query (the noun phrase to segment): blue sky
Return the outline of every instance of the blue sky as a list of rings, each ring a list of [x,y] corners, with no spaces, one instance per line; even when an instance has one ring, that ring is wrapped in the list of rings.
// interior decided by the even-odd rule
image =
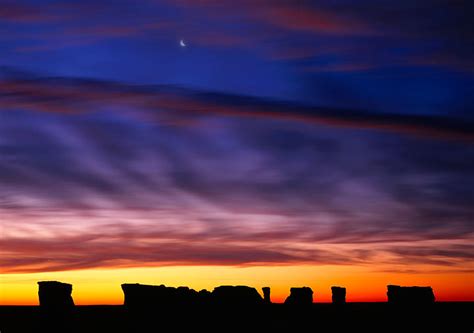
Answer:
[[[8,1],[3,4],[0,21],[2,65],[45,75],[97,78],[139,84],[172,84],[208,90],[215,90],[303,102],[321,106],[354,107],[380,112],[455,115],[470,117],[469,110],[473,105],[474,73],[472,35],[472,23],[467,13],[470,6],[467,1],[386,1],[236,1],[157,1],[149,0],[138,3],[131,1]],[[188,47],[180,47],[179,40],[184,39]]]

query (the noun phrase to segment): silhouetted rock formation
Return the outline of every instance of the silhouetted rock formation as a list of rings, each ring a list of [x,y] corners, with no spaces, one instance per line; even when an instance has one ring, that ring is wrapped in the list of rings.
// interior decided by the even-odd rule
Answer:
[[[211,302],[212,298],[212,293],[209,291],[205,289],[203,289],[199,291],[198,294],[199,301],[203,303],[204,304],[208,304]]]
[[[163,308],[167,309],[171,308],[207,305],[226,306],[249,306],[263,304],[263,299],[255,288],[244,286],[220,286],[215,288],[212,293],[206,290],[196,291],[187,287],[181,287],[175,288],[162,285],[156,286],[152,285],[132,284],[122,284],[121,286],[124,293],[124,305],[129,308],[144,309]]]
[[[37,283],[39,287],[38,292],[40,308],[38,325],[35,330],[39,332],[74,332],[74,324],[73,324],[75,312],[74,302],[71,295],[72,293],[72,286],[73,285],[56,281],[41,281]]]
[[[206,290],[195,291],[186,287],[174,288],[135,284],[123,284],[126,306],[85,306],[75,307],[71,297],[72,285],[51,281],[43,281],[39,284],[40,307],[0,306],[0,327],[2,332],[46,332],[51,333],[78,332],[139,332],[156,331],[189,332],[193,331],[216,332],[230,331],[285,332],[305,332],[309,331],[328,332],[378,332],[382,331],[397,332],[438,332],[440,327],[449,327],[449,332],[471,332],[474,309],[474,302],[434,302],[433,290],[429,287],[413,287],[387,286],[390,303],[349,303],[342,306],[320,303],[311,304],[313,294],[310,288],[292,288],[285,305],[279,304],[266,304],[254,288],[242,286],[224,286],[216,288],[212,293]],[[344,287],[332,287],[335,302],[338,294],[342,298]],[[269,299],[271,289],[264,287],[265,299]],[[308,306],[292,306],[287,303],[304,305]]]
[[[39,288],[38,293],[40,306],[43,310],[62,311],[66,311],[71,309],[75,306],[71,295],[72,291],[72,284],[63,283],[56,281],[38,281]]]
[[[213,304],[217,305],[234,306],[246,306],[259,305],[264,303],[262,298],[255,288],[246,286],[219,286],[214,289],[212,293],[212,298]]]
[[[180,306],[189,306],[196,305],[204,301],[209,292],[204,290],[200,291],[199,293],[194,290],[187,287],[180,287],[176,288],[172,287],[167,287],[163,285],[156,286],[152,285],[132,284],[122,284],[121,286],[124,293],[124,305],[131,308],[148,308],[150,309],[155,307],[166,308]]]
[[[294,305],[309,305],[313,303],[313,292],[311,288],[307,287],[302,287],[300,288],[291,288],[290,291],[290,295],[286,298],[285,303],[285,304]]]
[[[392,304],[401,305],[410,305],[431,304],[435,302],[435,297],[433,291],[431,287],[419,287],[417,286],[405,287],[393,285],[387,285],[387,292],[388,302]]]
[[[262,289],[264,297],[264,303],[269,304],[271,303],[270,292],[271,292],[270,287],[263,287]]]
[[[332,303],[335,304],[345,304],[346,302],[346,288],[342,287],[334,286],[331,287],[332,295]]]

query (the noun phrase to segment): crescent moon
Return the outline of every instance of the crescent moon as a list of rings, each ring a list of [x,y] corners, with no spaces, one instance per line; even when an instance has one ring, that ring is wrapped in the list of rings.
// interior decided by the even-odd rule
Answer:
[[[183,39],[181,39],[180,42],[180,46],[182,47],[186,47],[186,45]]]

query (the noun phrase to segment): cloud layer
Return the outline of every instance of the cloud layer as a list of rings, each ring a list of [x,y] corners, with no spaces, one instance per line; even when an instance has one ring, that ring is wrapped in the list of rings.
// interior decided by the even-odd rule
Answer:
[[[85,113],[103,109],[112,106],[145,110],[148,114],[143,117],[159,118],[159,111],[164,111],[176,118],[190,118],[204,116],[230,116],[301,122],[311,124],[364,129],[373,129],[424,136],[440,137],[470,141],[474,139],[473,123],[468,119],[460,119],[436,116],[423,116],[381,113],[356,110],[309,106],[290,102],[276,101],[268,99],[180,88],[166,85],[154,86],[132,85],[103,81],[59,78],[43,79],[15,78],[7,74],[7,78],[0,82],[0,86],[4,92],[0,98],[0,105],[6,109],[26,108],[37,111],[57,113]]]
[[[474,193],[472,127],[451,118],[395,116],[348,110],[317,108],[296,104],[165,86],[133,86],[117,83],[66,78],[46,79],[19,76],[1,81],[0,146],[0,212],[2,223],[0,266],[4,272],[35,272],[97,267],[208,264],[214,265],[313,264],[350,264],[397,270],[439,269],[464,270],[472,260],[474,235],[472,199]]]

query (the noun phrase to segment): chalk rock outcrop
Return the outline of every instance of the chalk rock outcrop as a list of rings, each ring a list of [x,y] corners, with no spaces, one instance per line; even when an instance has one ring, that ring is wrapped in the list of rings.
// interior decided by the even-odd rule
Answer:
[[[66,311],[72,309],[74,306],[74,302],[71,295],[72,293],[72,286],[73,285],[56,281],[41,281],[37,283],[39,287],[38,294],[40,307],[45,310],[62,311]]]
[[[270,287],[263,287],[262,289],[264,297],[264,303],[269,304],[271,303],[271,299],[270,294],[271,290]]]
[[[334,286],[332,288],[331,286],[332,296],[332,303],[335,304],[345,304],[346,302],[346,288],[342,287]]]
[[[222,305],[227,306],[250,306],[263,304],[263,300],[262,298],[255,288],[246,286],[219,286],[214,289],[212,293],[212,298],[213,304],[218,306]]]
[[[131,308],[149,309],[158,308],[163,308],[184,307],[205,305],[228,306],[247,306],[263,304],[263,299],[255,288],[244,286],[224,286],[216,287],[212,293],[206,290],[196,291],[187,287],[181,287],[175,288],[162,285],[122,284],[122,289],[124,293],[124,306]]]
[[[392,304],[401,305],[414,305],[431,304],[435,302],[435,297],[433,291],[431,287],[408,286],[387,285],[387,292],[388,302]]]
[[[205,291],[198,292],[187,287],[181,287],[175,288],[162,285],[157,286],[153,285],[131,284],[122,284],[121,286],[124,293],[124,306],[132,308],[152,308],[156,307],[165,308],[180,306],[190,306],[197,305],[202,297],[205,293]]]
[[[291,288],[290,291],[290,295],[286,298],[285,303],[285,304],[294,305],[309,305],[313,303],[313,292],[311,288],[307,287],[301,287],[299,288]]]

